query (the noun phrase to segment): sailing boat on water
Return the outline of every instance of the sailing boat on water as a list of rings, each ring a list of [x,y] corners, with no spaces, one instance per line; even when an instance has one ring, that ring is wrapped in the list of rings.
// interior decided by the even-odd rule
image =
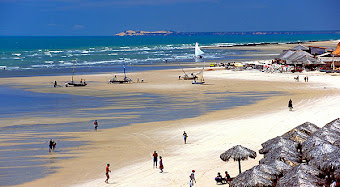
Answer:
[[[200,48],[198,45],[199,44],[196,42],[195,49],[195,57],[197,60],[197,58],[201,59],[204,57],[202,56],[204,53]]]
[[[70,82],[66,82],[65,85],[66,87],[71,86],[76,86],[74,87],[81,86],[86,86],[87,84],[85,80],[86,79],[81,79],[80,82],[75,82],[74,79],[74,71],[75,69],[76,57],[73,64],[72,79]]]

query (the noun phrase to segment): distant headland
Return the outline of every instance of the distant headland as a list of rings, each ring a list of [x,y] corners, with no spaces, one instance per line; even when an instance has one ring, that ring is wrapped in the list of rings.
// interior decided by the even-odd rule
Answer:
[[[184,32],[168,31],[164,30],[158,31],[140,31],[129,30],[122,32],[113,35],[116,36],[158,36],[179,35],[279,35],[283,34],[287,35],[292,34],[340,34],[340,30],[328,31],[264,31],[244,32]]]

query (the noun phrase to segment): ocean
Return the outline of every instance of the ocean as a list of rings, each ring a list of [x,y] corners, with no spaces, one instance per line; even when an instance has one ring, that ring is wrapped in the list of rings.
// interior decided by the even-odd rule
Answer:
[[[340,39],[340,32],[328,32],[316,34],[315,32],[288,32],[285,34],[238,34],[216,35],[211,34],[193,35],[165,36],[132,36],[128,37],[110,36],[81,36],[77,37],[71,36],[67,37],[61,36],[40,37],[20,36],[4,36],[0,37],[0,68],[7,71],[0,71],[0,77],[13,76],[47,75],[58,74],[69,74],[76,59],[75,65],[78,73],[112,72],[121,71],[123,64],[130,67],[130,71],[142,71],[135,65],[149,65],[171,63],[178,61],[185,62],[194,62],[194,48],[197,41],[201,47],[208,46],[223,46],[244,45],[258,43],[282,43],[311,41],[332,40]],[[205,50],[204,60],[237,60],[246,51],[236,50],[231,48],[226,50],[214,49]],[[155,68],[152,65],[147,68]]]

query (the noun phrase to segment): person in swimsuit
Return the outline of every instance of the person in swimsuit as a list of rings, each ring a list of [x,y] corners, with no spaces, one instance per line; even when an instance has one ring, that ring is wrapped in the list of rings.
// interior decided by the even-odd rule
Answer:
[[[159,159],[160,157],[159,165],[159,169],[162,171],[159,173],[163,173],[164,166],[163,165],[162,158],[160,155]]]
[[[186,132],[184,131],[183,135],[184,141],[185,145],[186,143],[186,141],[188,136]]]
[[[98,125],[97,119],[96,121],[95,119],[94,124],[95,131],[97,131]]]
[[[108,183],[109,177],[110,179],[109,172],[111,172],[109,168],[110,166],[110,164],[107,164],[106,170],[106,174],[105,172],[107,179],[106,177],[105,183]]]
[[[157,169],[157,162],[158,153],[157,155],[156,151],[154,151],[153,156],[153,167],[155,167],[155,165]]]
[[[50,153],[52,149],[53,151],[53,145],[54,143],[52,139],[50,139],[49,144],[49,151]]]

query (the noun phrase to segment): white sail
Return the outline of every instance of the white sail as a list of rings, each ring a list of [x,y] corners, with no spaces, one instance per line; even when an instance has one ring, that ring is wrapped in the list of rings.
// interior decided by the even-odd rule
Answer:
[[[204,53],[199,47],[197,42],[196,41],[195,50],[195,57],[202,57],[200,56],[204,54]]]

